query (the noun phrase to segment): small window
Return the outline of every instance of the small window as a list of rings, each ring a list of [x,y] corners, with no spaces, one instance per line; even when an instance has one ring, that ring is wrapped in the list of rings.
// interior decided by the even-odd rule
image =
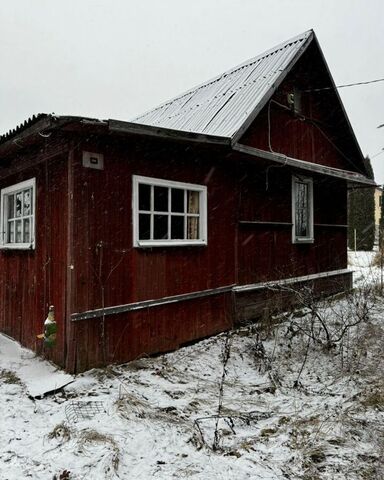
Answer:
[[[205,186],[177,182],[138,176],[133,176],[133,234],[134,246],[152,246],[193,245],[205,245],[207,241],[206,211],[207,207],[207,191]]]
[[[293,243],[311,243],[314,241],[313,230],[313,182],[311,178],[306,177],[294,176],[292,179],[292,216],[293,228],[292,239]]]
[[[1,248],[29,249],[34,247],[35,219],[35,180],[34,178],[0,190],[1,192],[1,216],[0,220],[1,230],[1,235],[0,244]]]

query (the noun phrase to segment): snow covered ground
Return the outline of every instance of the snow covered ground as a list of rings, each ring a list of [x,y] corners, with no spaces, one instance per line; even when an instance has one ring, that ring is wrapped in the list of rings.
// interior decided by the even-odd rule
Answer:
[[[259,324],[216,336],[169,354],[151,358],[142,358],[128,364],[85,372],[58,392],[39,399],[32,398],[26,385],[20,378],[19,363],[15,356],[2,355],[0,370],[0,480],[53,479],[187,479],[308,479],[384,479],[384,386],[383,369],[384,335],[383,324],[384,300],[375,290],[365,293],[316,304],[278,319],[265,319]],[[379,269],[368,265],[373,256],[358,252],[351,254],[351,266],[357,273],[357,285],[369,284],[380,277]],[[25,349],[18,349],[23,364],[41,368],[41,361]],[[322,320],[326,324],[328,335],[322,326]]]
[[[368,283],[373,283],[380,284],[381,280],[381,270],[379,267],[380,263],[377,251],[359,251],[355,252],[350,250],[348,253],[348,259],[349,267],[354,273],[354,286],[363,286]],[[383,269],[384,267],[384,256],[383,258]],[[378,263],[378,266],[374,264]],[[377,257],[378,262],[376,260]]]

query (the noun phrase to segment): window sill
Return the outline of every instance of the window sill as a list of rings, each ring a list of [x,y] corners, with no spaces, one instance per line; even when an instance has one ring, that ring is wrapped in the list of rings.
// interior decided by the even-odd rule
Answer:
[[[144,241],[138,242],[133,246],[136,248],[141,248],[164,247],[170,247],[191,246],[205,246],[207,245],[207,241],[202,240],[196,241],[180,241],[176,240],[174,241]]]
[[[292,243],[295,244],[313,244],[314,242],[314,238],[306,238],[304,239],[293,239]]]
[[[0,245],[0,250],[23,250],[30,251],[35,249],[35,245],[33,244],[2,244],[4,245]]]

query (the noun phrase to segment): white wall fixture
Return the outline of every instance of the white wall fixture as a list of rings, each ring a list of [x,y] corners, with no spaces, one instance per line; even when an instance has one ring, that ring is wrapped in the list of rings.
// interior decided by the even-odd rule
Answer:
[[[83,151],[83,155],[82,160],[83,167],[96,169],[101,170],[105,169],[104,168],[104,155],[100,153],[89,152],[87,151]]]

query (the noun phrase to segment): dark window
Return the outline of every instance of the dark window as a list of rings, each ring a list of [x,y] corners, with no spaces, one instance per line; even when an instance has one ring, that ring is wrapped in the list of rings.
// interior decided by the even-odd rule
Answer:
[[[292,182],[292,196],[293,208],[292,212],[293,216],[293,243],[309,243],[313,241],[313,184],[311,178],[295,176]]]
[[[156,240],[167,239],[168,237],[168,216],[166,215],[154,215],[154,229],[153,238]]]
[[[164,187],[162,187],[154,186],[154,211],[161,212],[167,212],[168,210],[168,188]]]
[[[139,238],[142,240],[148,240],[151,238],[150,233],[150,229],[151,215],[149,214],[139,214]]]
[[[185,238],[184,227],[184,216],[172,216],[171,219],[171,239],[183,239]]]
[[[151,209],[151,185],[141,184],[139,186],[139,210],[150,211]]]

